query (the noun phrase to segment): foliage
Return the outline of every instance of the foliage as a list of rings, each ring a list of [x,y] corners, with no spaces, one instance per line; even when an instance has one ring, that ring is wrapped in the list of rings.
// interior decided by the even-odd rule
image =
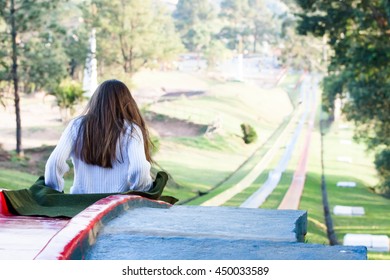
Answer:
[[[226,40],[229,48],[232,49],[243,51],[244,49],[248,51],[251,50],[254,54],[259,51],[257,46],[265,42],[270,43],[275,43],[278,36],[280,23],[276,16],[274,15],[266,8],[264,0],[225,0],[221,2],[221,10],[219,16],[224,21],[223,28],[219,35]]]
[[[23,55],[20,59],[20,75],[21,81],[24,86],[24,91],[27,93],[42,89],[49,90],[55,88],[67,75],[67,66],[68,60],[62,47],[62,43],[60,39],[52,36],[50,32],[42,33],[37,38],[32,38],[25,43],[21,51]]]
[[[252,41],[253,45],[253,52],[256,53],[257,51],[257,44],[266,41],[270,43],[274,42],[275,43],[280,35],[279,33],[280,25],[280,21],[276,15],[272,15],[270,11],[266,9],[264,0],[248,0],[249,5],[251,8],[247,16],[249,21],[248,32],[250,35],[248,44]]]
[[[304,70],[312,72],[326,72],[326,62],[323,55],[323,45],[321,41],[322,40],[310,35],[303,36],[296,33],[296,21],[285,17],[282,24],[282,43],[283,47],[281,53],[281,58],[280,60],[284,66],[299,70]]]
[[[80,27],[73,30],[68,31],[64,38],[63,42],[63,46],[65,53],[67,57],[67,66],[68,64],[67,70],[68,74],[72,79],[76,79],[80,76],[80,72],[84,69],[86,59],[88,52],[88,36],[86,30]]]
[[[0,0],[0,23],[5,27],[2,31],[1,36],[3,44],[8,48],[6,52],[7,56],[6,58],[0,56],[0,64],[5,65],[9,64],[4,68],[9,69],[9,77],[13,84],[13,88],[16,120],[16,152],[18,156],[23,156],[21,133],[20,98],[19,91],[19,84],[20,76],[18,66],[18,64],[22,55],[22,51],[25,42],[34,37],[46,23],[47,11],[54,8],[57,4],[58,0],[52,1],[48,1],[14,0]]]
[[[97,32],[97,39],[99,43],[97,46],[97,58],[102,61],[105,65],[121,65],[125,73],[132,75],[143,67],[155,67],[156,64],[170,60],[174,57],[182,50],[180,39],[176,34],[171,16],[159,3],[148,0],[133,0],[129,1],[111,0],[92,0],[89,5],[90,9],[83,8],[84,17],[87,24],[96,28]]]
[[[176,27],[186,48],[190,51],[193,51],[199,53],[210,44],[213,34],[215,33],[213,29],[215,25],[216,14],[213,5],[207,0],[180,0],[173,15]]]
[[[55,96],[57,104],[61,110],[62,116],[62,121],[68,121],[69,116],[73,115],[75,110],[75,106],[81,102],[86,99],[84,95],[84,92],[81,85],[75,81],[69,80],[64,80],[52,91],[48,94]]]
[[[213,40],[206,48],[204,52],[204,56],[207,62],[208,68],[212,69],[217,66],[220,61],[224,61],[225,60],[231,56],[231,52],[221,41],[217,40]]]
[[[64,3],[59,1],[15,1],[17,25],[15,27],[18,39],[17,46],[18,66],[18,72],[22,88],[26,93],[38,90],[48,90],[52,89],[62,81],[68,75],[74,78],[75,68],[85,62],[86,50],[86,35],[82,34],[83,30],[78,30],[78,25],[70,22],[74,20],[69,18],[69,12],[77,14],[77,8],[68,3]],[[0,43],[2,47],[0,51],[0,81],[5,75],[10,80],[11,58],[11,49],[12,49],[9,31],[10,25],[10,11],[4,10],[3,16],[5,27],[1,28],[2,24],[0,22],[0,35],[3,40]],[[9,1],[3,1],[5,7],[9,8]],[[5,70],[1,72],[2,66]],[[48,9],[51,13],[47,14]]]
[[[245,40],[248,34],[248,18],[247,16],[251,8],[247,0],[225,0],[221,2],[221,10],[219,15],[224,21],[224,26],[220,34],[221,37],[228,41],[228,47],[235,50],[242,49],[242,46],[238,44],[240,44],[243,38],[245,45]]]
[[[375,158],[375,165],[381,179],[380,185],[379,185],[378,189],[382,190],[385,194],[386,195],[390,197],[390,149],[388,148],[387,148],[378,153]]]
[[[8,40],[8,36],[6,32],[6,25],[3,19],[1,17],[0,20],[0,81],[9,80],[10,78],[10,74],[9,76],[10,70],[10,65],[9,60],[10,56],[9,54],[10,50],[9,45],[10,47],[10,41]]]
[[[251,125],[244,123],[241,124],[241,128],[243,135],[243,137],[242,137],[245,143],[248,144],[255,142],[257,139],[257,134],[253,127]]]
[[[390,3],[386,0],[365,1],[361,0],[329,1],[317,1],[297,0],[298,4],[302,7],[303,11],[300,15],[300,22],[298,28],[301,34],[310,33],[318,37],[324,37],[332,49],[328,71],[328,75],[324,81],[324,104],[328,105],[328,110],[332,113],[334,108],[333,104],[335,97],[339,95],[344,102],[343,110],[348,120],[354,121],[356,126],[355,139],[365,142],[368,148],[378,152],[389,148],[390,142],[390,42],[389,38],[390,34],[389,28],[390,24]],[[383,174],[379,173],[385,181]]]

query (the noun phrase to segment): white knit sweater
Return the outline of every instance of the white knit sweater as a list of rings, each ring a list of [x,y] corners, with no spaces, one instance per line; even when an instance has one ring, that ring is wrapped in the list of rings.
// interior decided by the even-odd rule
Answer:
[[[74,150],[78,132],[82,117],[74,119],[70,122],[64,131],[56,147],[50,156],[46,164],[45,171],[45,184],[50,187],[59,191],[63,191],[64,187],[64,174],[70,170],[69,166],[66,161],[71,159],[74,166],[74,178],[73,185],[70,190],[71,194],[94,193],[101,193],[122,192],[130,190],[147,191],[151,188],[153,183],[150,172],[151,167],[150,163],[146,160],[142,132],[138,126],[134,124],[130,125],[126,124],[126,133],[118,140],[116,152],[118,159],[122,159],[120,153],[119,147],[121,147],[123,160],[113,162],[113,168],[103,168],[99,166],[87,164],[75,156]],[[131,127],[134,128],[131,135]]]

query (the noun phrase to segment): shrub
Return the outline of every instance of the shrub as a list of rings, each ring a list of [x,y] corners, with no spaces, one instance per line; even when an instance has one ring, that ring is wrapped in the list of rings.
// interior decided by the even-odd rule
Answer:
[[[55,96],[57,104],[60,109],[63,121],[66,122],[68,118],[74,114],[75,109],[76,105],[80,104],[85,99],[84,92],[81,85],[75,81],[65,80],[60,84],[51,92],[48,94]]]
[[[380,192],[386,194],[386,196],[390,196],[390,149],[388,148],[387,148],[376,154],[375,159],[375,165],[378,172],[380,178],[380,182],[378,186],[375,188]]]
[[[243,137],[242,138],[246,144],[249,144],[255,142],[257,139],[257,134],[253,127],[251,125],[243,123],[242,125],[241,123],[241,128],[243,133]]]

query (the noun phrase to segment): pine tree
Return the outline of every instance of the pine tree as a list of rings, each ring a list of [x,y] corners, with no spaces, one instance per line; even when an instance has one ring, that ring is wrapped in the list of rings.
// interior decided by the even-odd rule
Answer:
[[[28,0],[0,0],[0,15],[6,26],[5,31],[2,35],[3,40],[7,42],[6,46],[10,49],[6,52],[9,57],[2,59],[2,64],[8,64],[9,76],[12,81],[13,86],[16,121],[16,152],[18,156],[23,156],[22,141],[22,132],[20,111],[19,76],[19,63],[21,56],[21,50],[24,46],[23,41],[23,35],[29,34],[31,37],[31,33],[39,29],[44,24],[48,11],[57,5],[58,0],[46,1],[42,0],[38,1]]]

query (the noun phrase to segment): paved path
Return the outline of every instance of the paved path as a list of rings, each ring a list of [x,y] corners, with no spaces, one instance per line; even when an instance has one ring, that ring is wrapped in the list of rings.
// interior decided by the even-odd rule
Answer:
[[[290,121],[284,130],[279,136],[272,147],[268,151],[261,160],[242,180],[232,187],[217,195],[203,203],[202,206],[218,206],[222,205],[236,195],[240,193],[250,186],[260,175],[264,170],[270,163],[281,146],[283,141],[286,137],[286,135],[290,132],[292,127],[296,122],[298,118],[300,112],[299,111],[292,113],[294,114]]]
[[[312,94],[313,100],[311,106],[311,113],[304,145],[301,154],[298,164],[298,166],[294,174],[292,182],[288,190],[278,208],[279,209],[298,209],[301,197],[303,192],[306,176],[309,151],[313,129],[314,129],[314,125],[317,105],[316,98],[316,88]],[[317,88],[317,82],[315,86]]]
[[[259,208],[265,201],[278,185],[283,174],[287,167],[290,160],[295,149],[296,144],[303,131],[305,122],[306,122],[308,115],[312,109],[313,94],[312,94],[310,85],[312,79],[309,75],[304,79],[301,90],[302,99],[304,106],[304,111],[294,132],[284,154],[280,160],[276,168],[272,171],[271,171],[267,180],[264,184],[260,186],[258,190],[252,194],[249,198],[240,205],[240,207],[251,208]]]

